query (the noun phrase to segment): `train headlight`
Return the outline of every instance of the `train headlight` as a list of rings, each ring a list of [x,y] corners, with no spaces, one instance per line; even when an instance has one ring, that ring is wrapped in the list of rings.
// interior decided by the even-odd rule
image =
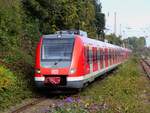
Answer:
[[[41,73],[40,69],[35,69],[35,73],[40,74]]]
[[[71,68],[70,70],[70,74],[74,74],[76,71],[76,69],[75,68]]]

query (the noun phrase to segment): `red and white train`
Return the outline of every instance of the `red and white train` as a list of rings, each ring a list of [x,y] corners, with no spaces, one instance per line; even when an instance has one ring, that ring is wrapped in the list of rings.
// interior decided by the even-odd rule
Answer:
[[[127,60],[131,52],[131,50],[114,45],[104,42],[88,38],[85,32],[79,31],[65,31],[61,32],[57,32],[56,34],[48,35],[44,35],[41,37],[36,50],[36,59],[35,72],[34,79],[37,87],[51,87],[56,88],[60,87],[71,88],[75,88],[79,89],[84,87],[86,84],[91,82],[96,78],[109,71],[113,69],[126,60]]]

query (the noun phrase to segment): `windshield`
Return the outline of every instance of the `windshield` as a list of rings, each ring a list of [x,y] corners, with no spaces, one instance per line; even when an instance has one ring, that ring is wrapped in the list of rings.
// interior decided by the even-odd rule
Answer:
[[[63,61],[61,60],[71,61],[72,53],[74,39],[73,38],[67,39],[69,38],[64,39],[60,38],[58,39],[54,38],[56,39],[43,39],[43,42],[41,52],[41,60],[44,61],[55,61],[53,60],[58,61]]]

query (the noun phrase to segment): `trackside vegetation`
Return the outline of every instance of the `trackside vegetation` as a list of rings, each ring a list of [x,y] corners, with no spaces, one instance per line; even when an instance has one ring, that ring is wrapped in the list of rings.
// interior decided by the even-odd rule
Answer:
[[[19,74],[16,76],[17,75],[11,72],[13,71],[11,71],[5,67],[1,66],[0,67],[0,111],[2,111],[10,106],[12,106],[19,102],[21,102],[21,100],[25,98],[29,98],[33,95],[26,84],[27,84],[27,81],[23,81],[22,77],[19,77],[23,75]]]
[[[150,97],[148,96],[150,91],[149,87],[150,87],[149,81],[146,76],[143,75],[139,66],[139,62],[134,57],[127,62],[119,67],[116,71],[103,79],[99,79],[79,94],[74,96],[75,97],[68,97],[64,99],[64,102],[58,102],[54,107],[53,105],[53,109],[49,109],[49,113],[53,111],[57,113],[82,113],[80,112],[87,113],[149,113],[150,111],[150,107],[149,109],[150,102],[148,101]]]

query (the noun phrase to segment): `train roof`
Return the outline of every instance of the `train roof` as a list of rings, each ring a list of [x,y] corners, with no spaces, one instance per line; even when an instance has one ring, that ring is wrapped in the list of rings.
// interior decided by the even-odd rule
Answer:
[[[126,48],[121,47],[116,45],[105,42],[97,40],[91,38],[85,37],[80,38],[82,39],[84,43],[89,45],[103,47],[108,47],[116,49],[121,49],[127,51],[132,51]]]
[[[121,47],[116,45],[105,42],[104,42],[90,38],[86,37],[87,36],[83,36],[76,34],[56,34],[58,33],[54,34],[44,35],[41,37],[46,38],[74,38],[75,36],[75,35],[80,37],[84,44],[91,46],[93,46],[98,47],[96,46],[102,47],[106,47],[110,48],[119,49],[127,51],[132,51],[126,48]]]

